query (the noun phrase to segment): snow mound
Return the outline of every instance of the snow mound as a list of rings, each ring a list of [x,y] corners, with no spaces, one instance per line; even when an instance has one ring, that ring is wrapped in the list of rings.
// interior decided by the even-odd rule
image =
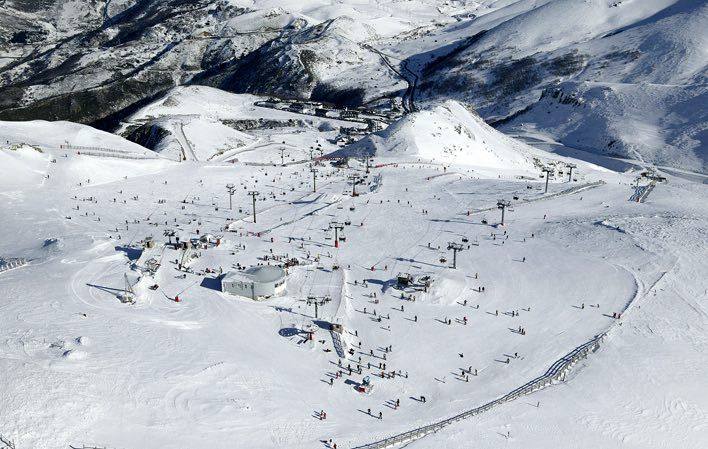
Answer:
[[[333,156],[359,156],[367,154],[381,157],[406,155],[444,163],[455,163],[486,168],[531,170],[534,166],[534,156],[538,156],[538,151],[497,131],[488,125],[478,116],[472,113],[459,103],[454,101],[447,101],[430,109],[407,115],[382,132],[367,137],[349,147],[334,153]]]
[[[20,145],[7,148],[0,148],[0,165],[3,169],[4,174],[0,180],[0,192],[12,191],[26,187],[28,183],[38,185],[41,183],[46,174],[49,157],[39,149],[26,145]]]
[[[427,301],[433,304],[440,304],[451,305],[456,303],[463,295],[467,291],[467,286],[465,281],[466,273],[455,270],[448,270],[440,276],[430,287]],[[440,254],[449,257],[443,252]]]

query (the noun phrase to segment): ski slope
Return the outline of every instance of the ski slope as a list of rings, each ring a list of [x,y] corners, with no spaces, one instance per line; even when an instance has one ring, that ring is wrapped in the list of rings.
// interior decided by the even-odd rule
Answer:
[[[0,434],[19,447],[48,448],[92,446],[118,448],[156,447],[267,448],[357,447],[467,411],[500,397],[544,373],[559,358],[603,332],[609,334],[598,351],[573,369],[564,383],[503,405],[410,444],[415,448],[468,445],[542,447],[561,440],[574,447],[662,447],[662,442],[680,441],[684,447],[703,447],[707,396],[701,388],[706,359],[706,185],[668,174],[643,204],[629,201],[637,171],[619,172],[580,161],[570,181],[565,170],[572,158],[538,150],[499,134],[452,103],[440,109],[406,117],[376,138],[383,151],[374,153],[370,171],[356,158],[339,168],[325,160],[280,164],[280,145],[256,146],[246,160],[215,161],[119,160],[61,151],[41,129],[29,134],[13,130],[14,140],[46,144],[41,154],[32,149],[0,149],[3,159],[51,175],[39,184],[31,175],[0,186],[0,233],[0,258],[26,258],[29,264],[0,274]],[[294,257],[299,264],[288,269],[287,294],[260,302],[221,293],[218,274],[242,266],[277,263]],[[206,234],[222,237],[220,245],[192,251],[195,259],[168,244],[167,229],[183,241]],[[396,286],[398,273],[431,277],[427,292]],[[307,128],[291,144],[305,155],[321,134]],[[554,170],[547,195],[534,159],[535,155]],[[334,221],[344,224],[338,249],[328,228]],[[503,226],[495,203],[501,199],[512,201]],[[368,375],[375,386],[369,395],[354,389]],[[330,297],[315,314],[306,297]],[[259,191],[255,224],[247,191]],[[333,340],[329,322],[344,326],[340,341]],[[453,270],[449,242],[462,246]],[[121,302],[128,280],[136,304]],[[432,146],[459,148],[450,158]],[[232,210],[225,185],[235,184]],[[153,275],[146,269],[151,258],[160,263]],[[310,163],[317,169],[317,189],[314,193]],[[147,236],[157,241],[154,249],[142,247]],[[361,178],[353,197],[351,175]],[[179,259],[188,260],[188,270],[178,270]],[[314,340],[306,340],[304,330],[314,330]],[[70,128],[56,142],[71,139]]]

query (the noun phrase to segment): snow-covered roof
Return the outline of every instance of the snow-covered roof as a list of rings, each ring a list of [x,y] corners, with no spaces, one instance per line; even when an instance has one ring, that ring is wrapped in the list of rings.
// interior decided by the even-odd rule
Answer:
[[[254,266],[242,271],[230,271],[224,276],[223,281],[246,281],[260,283],[266,283],[275,282],[284,278],[286,274],[282,268],[274,266]]]

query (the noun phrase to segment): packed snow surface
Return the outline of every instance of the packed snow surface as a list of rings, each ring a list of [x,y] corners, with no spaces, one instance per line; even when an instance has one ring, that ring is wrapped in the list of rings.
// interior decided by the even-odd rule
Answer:
[[[599,350],[575,366],[566,382],[504,405],[412,443],[410,447],[510,447],[541,448],[561,442],[573,448],[706,447],[707,305],[708,208],[701,174],[655,171],[667,179],[658,182],[639,176],[642,161],[629,163],[596,156],[591,164],[569,158],[574,149],[542,152],[494,131],[457,103],[446,104],[408,116],[370,141],[377,147],[369,164],[353,158],[339,167],[307,150],[323,141],[319,126],[291,126],[243,134],[263,140],[244,151],[209,160],[194,157],[183,163],[143,157],[151,152],[115,136],[79,132],[74,124],[1,124],[0,172],[7,181],[0,182],[0,258],[27,258],[27,265],[0,272],[0,435],[18,448],[110,447],[115,448],[271,448],[356,447],[476,408],[543,374],[560,357],[599,334],[608,333]],[[260,264],[278,265],[289,259],[286,294],[258,302],[220,292],[220,274]],[[175,114],[154,107],[133,120],[173,119]],[[198,112],[201,120],[221,121],[220,109],[197,104],[211,113]],[[65,144],[105,148],[92,154],[58,147]],[[375,387],[367,394],[356,390],[367,375]],[[240,98],[233,112],[260,108]],[[207,142],[198,131],[189,136],[195,149]],[[126,151],[139,159],[117,158],[105,149]],[[548,193],[536,156],[550,172]],[[412,286],[398,285],[398,274],[415,278]],[[497,201],[509,200],[503,225]],[[175,243],[202,241],[188,251]],[[332,324],[342,324],[342,334],[329,330]],[[325,157],[335,147],[323,142]],[[256,218],[250,192],[256,192]]]

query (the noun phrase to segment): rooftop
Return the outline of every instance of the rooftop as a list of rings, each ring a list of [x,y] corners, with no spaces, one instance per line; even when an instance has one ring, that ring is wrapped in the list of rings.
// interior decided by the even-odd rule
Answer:
[[[242,271],[230,271],[224,276],[223,281],[249,281],[261,283],[275,282],[285,277],[286,275],[285,271],[281,268],[276,266],[254,266]]]

